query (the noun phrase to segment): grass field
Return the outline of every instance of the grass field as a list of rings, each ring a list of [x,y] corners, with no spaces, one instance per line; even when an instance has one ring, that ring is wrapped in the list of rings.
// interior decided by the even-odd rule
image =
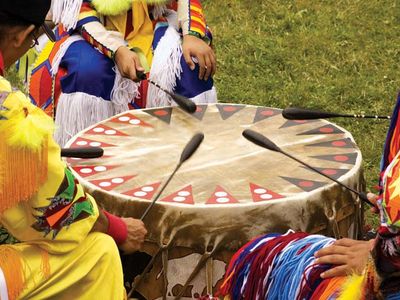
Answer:
[[[400,29],[400,1],[323,1],[301,0],[297,1],[277,0],[273,1],[257,0],[210,0],[204,2],[208,22],[213,30],[218,60],[218,71],[215,79],[219,94],[220,101],[252,104],[283,108],[292,105],[346,113],[391,114],[400,85],[399,76],[400,49],[398,45],[398,33]],[[334,121],[352,133],[364,156],[364,168],[369,191],[376,185],[379,172],[379,162],[385,135],[389,123],[387,121],[339,120]],[[368,217],[368,223],[374,222],[374,218]]]

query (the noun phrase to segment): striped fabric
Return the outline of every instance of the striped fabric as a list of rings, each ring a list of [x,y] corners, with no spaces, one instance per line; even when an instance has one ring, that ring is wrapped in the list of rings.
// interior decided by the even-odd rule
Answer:
[[[192,34],[198,35],[202,38],[205,37],[206,33],[206,23],[203,11],[201,4],[199,0],[190,0],[189,2],[188,0],[189,10],[189,33]]]

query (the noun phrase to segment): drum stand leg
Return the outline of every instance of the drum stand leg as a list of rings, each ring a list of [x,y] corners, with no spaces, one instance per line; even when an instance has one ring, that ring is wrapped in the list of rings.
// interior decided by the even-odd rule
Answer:
[[[168,248],[163,251],[162,253],[162,257],[163,275],[163,289],[164,287],[163,294],[163,300],[165,300],[167,299],[168,283]]]
[[[156,253],[149,262],[142,273],[139,277],[138,279],[133,282],[132,283],[132,287],[127,296],[127,299],[129,299],[132,294],[141,283],[143,279],[154,263],[155,260],[163,250],[165,248],[161,246]]]
[[[214,279],[213,272],[213,259],[214,258],[210,257],[206,264],[206,273],[207,289],[207,293],[208,295],[212,295],[213,291],[212,292],[213,286],[213,277]]]

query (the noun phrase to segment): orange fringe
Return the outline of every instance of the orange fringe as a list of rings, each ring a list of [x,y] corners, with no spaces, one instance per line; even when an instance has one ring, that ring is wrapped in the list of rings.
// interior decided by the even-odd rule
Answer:
[[[6,280],[8,292],[8,296],[10,300],[16,300],[20,294],[25,287],[25,278],[23,260],[19,252],[10,246],[2,245],[0,248],[0,267],[4,274]]]
[[[48,140],[45,139],[44,144],[39,151],[35,152],[30,149],[11,147],[0,141],[1,164],[0,167],[0,214],[19,203],[28,200],[38,191],[40,186],[47,180],[48,170]]]
[[[346,281],[347,277],[335,277],[330,279],[329,283],[326,288],[324,292],[319,298],[321,300],[327,300],[331,298],[335,293],[341,290]]]

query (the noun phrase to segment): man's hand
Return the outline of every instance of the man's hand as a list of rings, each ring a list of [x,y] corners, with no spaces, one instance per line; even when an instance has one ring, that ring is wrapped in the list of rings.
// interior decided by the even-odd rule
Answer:
[[[378,210],[377,203],[378,197],[377,195],[372,193],[368,193],[367,196],[368,200],[373,204],[375,205],[375,206],[371,208],[371,212],[376,213],[378,214],[379,212],[379,208]]]
[[[216,68],[216,57],[214,52],[210,46],[200,38],[190,35],[185,35],[183,38],[183,46],[182,44],[184,58],[190,69],[193,70],[195,69],[195,64],[192,59],[194,56],[198,61],[200,69],[199,74],[199,79],[202,80],[202,79],[207,80],[210,76],[215,74]]]
[[[361,274],[367,264],[370,252],[373,245],[374,240],[366,241],[359,241],[345,238],[336,241],[334,244],[315,253],[316,261],[317,264],[331,264],[336,266],[321,274],[321,278],[323,279],[332,277],[349,275],[354,273]]]
[[[145,227],[143,222],[137,219],[129,218],[121,218],[125,223],[127,227],[128,235],[126,241],[118,247],[125,253],[128,254],[132,253],[141,249],[143,242],[144,244],[144,239],[147,233],[147,231]]]
[[[124,46],[120,47],[119,47],[115,54],[114,58],[117,66],[122,76],[130,79],[134,81],[139,81],[137,74],[137,71],[144,71],[144,69],[141,65],[139,57],[136,53],[132,51],[128,48]]]

